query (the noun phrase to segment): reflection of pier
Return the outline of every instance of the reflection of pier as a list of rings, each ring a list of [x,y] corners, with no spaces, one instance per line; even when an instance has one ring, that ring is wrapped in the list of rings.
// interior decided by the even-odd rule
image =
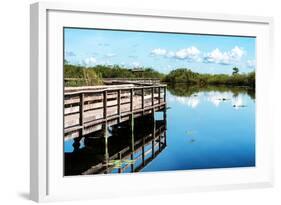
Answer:
[[[65,175],[91,174],[132,172],[136,172],[140,171],[162,152],[166,146],[166,119],[160,120],[155,120],[153,114],[142,116],[133,120],[121,123],[110,128],[112,129],[106,129],[108,133],[108,138],[103,137],[103,131],[98,131],[84,138],[84,147],[80,148],[79,138],[75,138],[74,149],[73,153],[65,153]]]
[[[133,119],[143,116],[153,114],[157,111],[163,111],[166,116],[166,86],[158,84],[152,85],[124,84],[126,85],[97,86],[91,87],[66,87],[64,95],[64,139],[79,138],[99,130],[104,130],[104,137],[106,138],[107,134],[106,129],[111,126],[127,121],[133,122]]]

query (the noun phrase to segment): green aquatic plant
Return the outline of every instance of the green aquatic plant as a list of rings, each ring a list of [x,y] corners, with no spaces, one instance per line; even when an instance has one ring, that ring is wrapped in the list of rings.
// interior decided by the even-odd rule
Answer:
[[[135,160],[127,159],[122,160],[122,159],[120,160],[110,160],[107,165],[112,166],[114,167],[112,168],[121,168],[126,165],[130,165],[135,163]]]
[[[193,134],[193,131],[187,131],[187,135],[190,136],[194,135]]]

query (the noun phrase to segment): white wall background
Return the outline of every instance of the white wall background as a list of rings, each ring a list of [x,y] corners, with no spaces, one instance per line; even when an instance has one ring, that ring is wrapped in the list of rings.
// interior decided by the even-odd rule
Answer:
[[[30,0],[2,0],[0,6],[0,20],[1,24],[0,31],[0,87],[1,91],[0,98],[0,134],[2,144],[0,150],[0,204],[31,204],[32,202],[28,200],[29,184],[29,4],[35,2]],[[102,6],[114,6],[132,8],[145,8],[169,10],[179,10],[211,12],[252,15],[273,16],[275,21],[275,65],[276,71],[272,76],[276,84],[276,99],[273,99],[276,111],[276,116],[271,117],[275,127],[275,180],[275,188],[212,192],[200,193],[189,193],[181,195],[151,196],[145,197],[114,199],[98,201],[91,201],[79,202],[83,204],[101,203],[104,204],[119,204],[123,203],[138,204],[150,203],[179,204],[226,204],[230,205],[235,204],[280,204],[281,200],[281,154],[280,139],[281,137],[279,128],[281,124],[280,100],[281,93],[277,87],[281,87],[280,53],[281,49],[280,39],[281,35],[281,7],[278,0],[234,0],[230,1],[224,0],[142,0],[104,0],[100,1],[96,0],[91,0]],[[66,202],[70,204],[76,204],[77,202]],[[84,0],[78,0],[82,3]]]

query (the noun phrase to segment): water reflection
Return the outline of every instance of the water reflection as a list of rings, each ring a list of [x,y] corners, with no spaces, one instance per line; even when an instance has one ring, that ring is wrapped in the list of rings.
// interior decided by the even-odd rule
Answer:
[[[245,167],[251,167],[255,165],[255,91],[247,87],[235,87],[215,86],[201,87],[191,86],[184,84],[168,85],[167,100],[167,105],[170,109],[167,110],[167,125],[161,112],[157,114],[135,119],[134,124],[134,131],[131,130],[129,122],[124,123],[111,127],[107,130],[109,134],[108,141],[105,141],[102,132],[97,132],[78,141],[65,143],[65,175],[71,175],[109,173],[167,171],[198,169]]]
[[[149,115],[141,118],[135,119],[133,131],[131,131],[129,122],[122,123],[111,127],[107,130],[109,135],[107,140],[104,139],[102,131],[94,133],[89,136],[84,137],[83,139],[72,142],[68,142],[68,146],[65,153],[65,176],[74,175],[118,173],[129,172],[138,172],[142,170],[166,148],[166,120],[155,120],[153,116]],[[73,143],[72,150],[69,146]]]
[[[237,87],[215,86],[201,87],[195,86],[191,86],[184,84],[175,84],[167,86],[171,95],[168,99],[170,102],[176,101],[181,104],[183,104],[191,108],[196,108],[202,103],[209,102],[216,107],[218,107],[223,104],[227,104],[237,110],[247,106],[247,103],[244,98],[245,95],[250,95],[251,99],[255,99],[255,91],[248,87]]]
[[[168,84],[168,89],[171,94],[175,96],[189,97],[190,96],[195,95],[196,97],[196,93],[201,92],[209,92],[214,91],[220,93],[226,92],[230,92],[233,93],[234,96],[237,96],[239,94],[246,94],[250,96],[254,101],[255,97],[255,91],[254,89],[250,87],[240,86],[202,86],[204,87],[198,86],[194,86],[186,84],[177,83],[175,84]]]

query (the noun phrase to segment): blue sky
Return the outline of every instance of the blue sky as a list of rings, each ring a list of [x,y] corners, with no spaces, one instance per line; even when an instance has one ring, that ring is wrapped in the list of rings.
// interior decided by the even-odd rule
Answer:
[[[240,37],[209,35],[183,34],[148,32],[117,31],[109,30],[85,29],[71,28],[64,28],[65,52],[65,59],[73,64],[77,64],[89,67],[99,64],[108,65],[118,65],[130,68],[139,67],[151,67],[156,70],[165,73],[177,68],[188,68],[196,72],[205,73],[231,73],[234,66],[237,66],[242,73],[246,73],[255,70],[256,55],[255,50],[256,39],[252,37]]]

